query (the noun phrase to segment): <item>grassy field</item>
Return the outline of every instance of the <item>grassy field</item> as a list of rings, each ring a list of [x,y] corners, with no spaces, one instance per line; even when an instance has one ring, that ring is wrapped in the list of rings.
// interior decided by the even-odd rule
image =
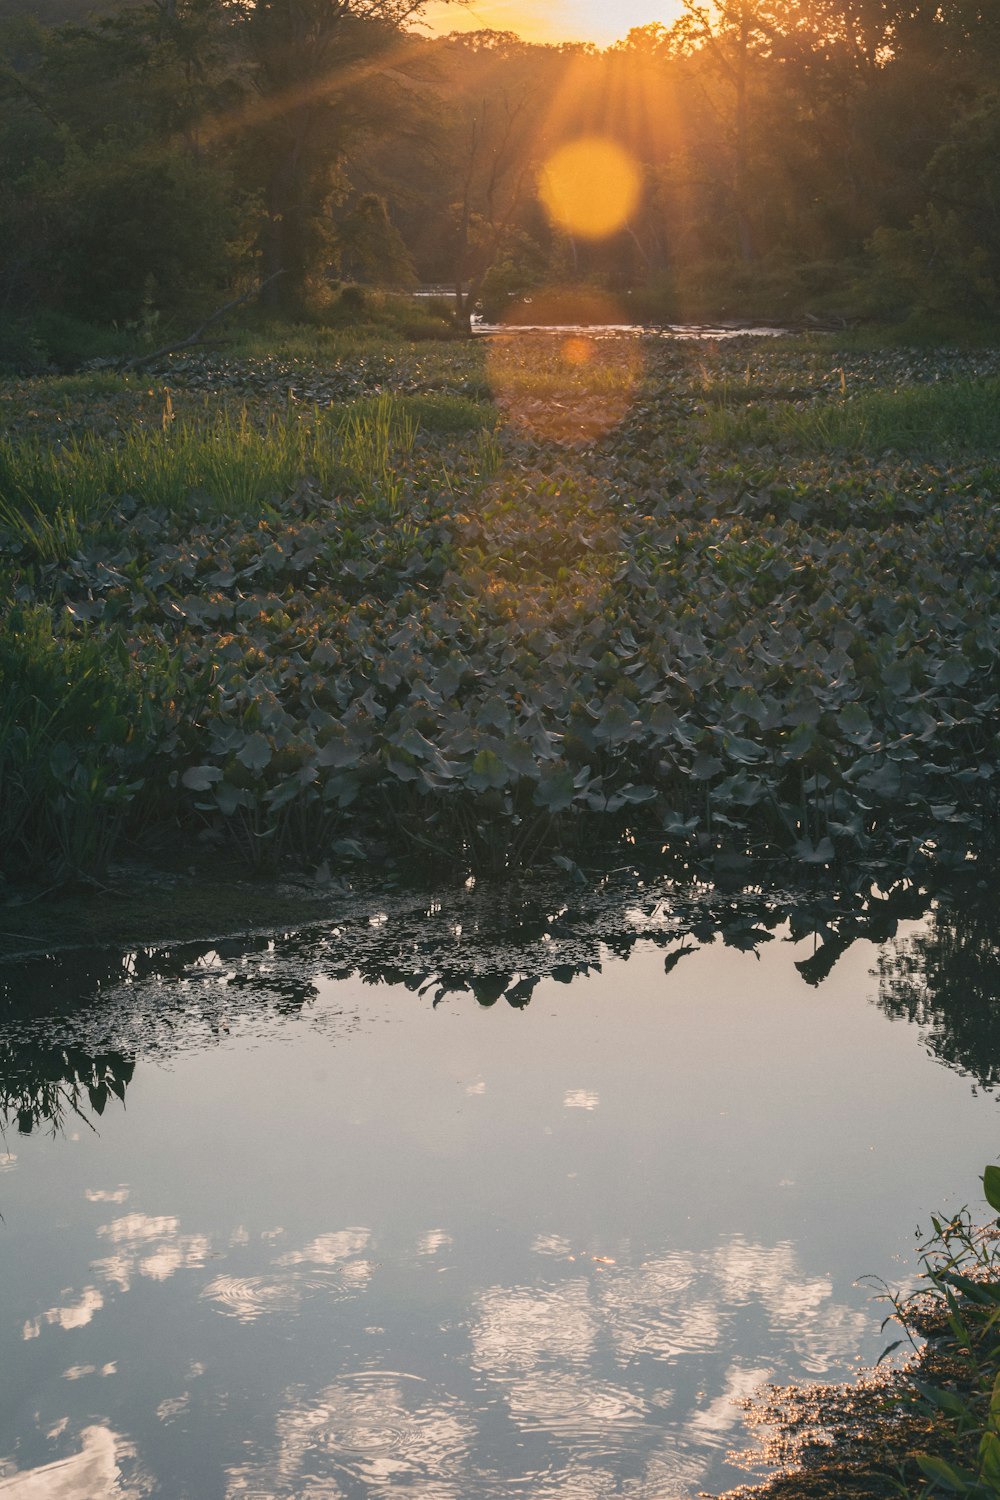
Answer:
[[[8,879],[94,875],[119,848],[177,848],[196,839],[260,866],[331,862],[414,849],[463,869],[507,867],[553,856],[574,864],[615,845],[704,862],[762,854],[815,867],[924,859],[960,864],[994,840],[998,754],[1000,352],[853,348],[826,337],[709,341],[533,336],[413,345],[370,331],[257,330],[226,351],[173,355],[153,370],[8,380],[0,386],[5,433],[0,450],[0,859]]]

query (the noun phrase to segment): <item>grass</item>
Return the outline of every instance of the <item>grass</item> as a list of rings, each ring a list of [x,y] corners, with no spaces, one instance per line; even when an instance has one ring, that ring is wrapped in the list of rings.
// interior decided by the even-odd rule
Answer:
[[[385,394],[330,411],[270,413],[255,425],[245,405],[211,414],[201,423],[177,423],[170,393],[166,394],[160,427],[125,430],[112,441],[85,434],[52,446],[30,438],[0,440],[0,523],[45,561],[64,558],[79,548],[86,525],[102,531],[112,501],[131,495],[143,506],[183,512],[247,515],[259,512],[273,498],[289,491],[305,476],[315,480],[324,491],[335,493],[348,485],[370,495],[392,496],[398,493],[397,465],[412,451],[420,418],[440,432],[468,431],[477,415],[467,403],[428,398],[410,403]]]
[[[912,454],[988,453],[1000,444],[1000,379],[955,379],[900,390],[851,392],[845,383],[840,399],[782,404],[748,384],[707,392],[710,408],[706,417],[706,434],[713,443],[732,445],[786,445],[803,452],[845,451],[860,453],[880,453],[889,449]]]

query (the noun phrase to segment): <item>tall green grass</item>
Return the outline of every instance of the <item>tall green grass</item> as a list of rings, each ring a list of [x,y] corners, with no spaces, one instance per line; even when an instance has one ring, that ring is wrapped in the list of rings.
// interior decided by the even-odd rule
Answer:
[[[327,491],[350,488],[372,500],[395,504],[401,493],[400,467],[414,448],[418,422],[403,400],[384,394],[332,411],[272,414],[255,424],[244,407],[224,410],[205,423],[171,421],[167,411],[162,429],[138,427],[115,439],[86,435],[52,446],[31,438],[0,440],[0,525],[41,558],[64,557],[76,549],[85,531],[100,530],[114,500],[129,494],[146,506],[240,515],[256,512],[308,475]]]
[[[708,440],[723,445],[775,445],[812,453],[838,449],[869,454],[894,449],[910,454],[949,455],[953,453],[987,453],[1000,445],[1000,379],[990,378],[957,380],[890,391],[864,391],[805,404],[789,405],[722,402],[707,409],[703,421]]]
[[[0,623],[0,870],[40,872],[56,876],[99,873],[114,849],[170,717],[163,705],[176,701],[182,690],[179,663],[163,648],[142,664],[107,637],[99,639],[61,627],[48,608],[36,606],[11,609]]]

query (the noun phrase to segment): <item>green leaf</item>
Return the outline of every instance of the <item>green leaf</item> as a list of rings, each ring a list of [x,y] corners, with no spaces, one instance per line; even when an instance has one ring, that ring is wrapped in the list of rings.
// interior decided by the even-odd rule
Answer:
[[[492,788],[501,789],[506,786],[509,780],[509,774],[507,768],[497,754],[489,748],[482,748],[473,759],[470,775],[466,778],[468,785],[476,790],[483,790]]]
[[[618,795],[624,803],[633,804],[641,804],[654,799],[657,795],[655,787],[644,785],[636,785],[629,783],[618,789]]]
[[[202,792],[207,791],[214,784],[222,780],[223,774],[221,769],[215,766],[207,765],[202,765],[189,768],[183,775],[181,779],[182,785],[191,791]]]
[[[272,750],[268,738],[258,731],[254,731],[248,738],[246,742],[237,753],[237,758],[249,769],[258,773],[264,770],[272,759]]]
[[[841,730],[853,739],[861,740],[871,735],[873,728],[870,716],[863,706],[856,702],[852,702],[845,705],[841,710],[838,716],[838,724]]]
[[[918,1454],[915,1459],[921,1471],[926,1477],[943,1486],[953,1493],[964,1494],[968,1491],[968,1481],[954,1468],[944,1460],[933,1456]]]
[[[990,1206],[1000,1213],[1000,1167],[993,1165],[988,1165],[985,1169],[983,1175],[983,1186],[986,1199]]]
[[[546,771],[535,788],[534,802],[551,813],[560,812],[572,805],[576,795],[576,788],[572,773],[566,767],[558,767]]]
[[[223,781],[215,787],[215,798],[217,807],[222,814],[227,817],[231,816],[238,807],[248,806],[250,799],[245,789],[236,787],[230,783]]]

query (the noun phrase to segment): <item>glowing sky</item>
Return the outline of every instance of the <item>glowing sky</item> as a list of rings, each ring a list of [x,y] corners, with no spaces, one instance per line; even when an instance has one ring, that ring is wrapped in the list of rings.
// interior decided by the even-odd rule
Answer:
[[[657,21],[670,25],[680,9],[680,0],[535,0],[472,0],[467,4],[442,4],[435,1],[422,14],[434,33],[485,28],[513,31],[528,40],[549,42],[568,41],[591,41],[603,47],[625,36],[631,28]]]

